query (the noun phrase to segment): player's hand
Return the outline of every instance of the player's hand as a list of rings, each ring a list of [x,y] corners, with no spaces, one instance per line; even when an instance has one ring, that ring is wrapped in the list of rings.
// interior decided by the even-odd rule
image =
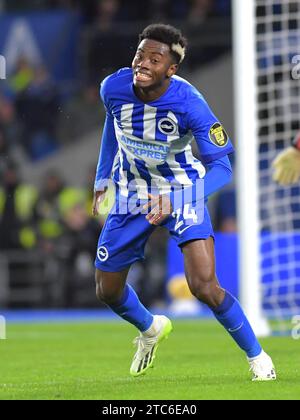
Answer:
[[[99,207],[102,201],[104,200],[106,191],[107,189],[103,190],[105,191],[95,191],[94,194],[93,202],[92,211],[93,216],[97,216],[99,213]]]
[[[279,154],[275,160],[274,160],[272,165],[275,169],[273,176],[273,180],[284,186],[296,184],[300,178],[300,151],[293,147],[289,147]]]
[[[148,194],[149,199],[150,201],[145,205],[143,207],[144,210],[151,208],[151,210],[146,217],[149,223],[153,225],[158,225],[171,215],[173,211],[172,206],[170,199],[167,195],[161,195],[155,196]]]

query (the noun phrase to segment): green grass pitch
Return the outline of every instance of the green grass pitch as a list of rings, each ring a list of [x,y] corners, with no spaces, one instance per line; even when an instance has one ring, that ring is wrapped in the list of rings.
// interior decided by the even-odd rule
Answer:
[[[145,376],[134,379],[129,376],[129,368],[134,351],[132,340],[136,334],[134,328],[122,322],[114,322],[54,324],[37,324],[7,325],[7,340],[0,340],[0,361],[1,365],[0,386],[0,399],[88,399],[107,400],[196,399],[300,399],[300,354],[299,350],[300,342],[288,337],[273,337],[261,340],[265,350],[271,354],[277,369],[278,381],[269,383],[252,383],[247,363],[243,354],[235,345],[227,334],[214,321],[173,321],[174,330],[167,341],[163,342],[158,350],[154,368]]]

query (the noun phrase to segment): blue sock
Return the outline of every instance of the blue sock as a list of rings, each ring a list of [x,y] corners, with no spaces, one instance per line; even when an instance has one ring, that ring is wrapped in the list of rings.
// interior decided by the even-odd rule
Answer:
[[[226,329],[241,349],[245,351],[248,357],[252,358],[257,356],[261,353],[262,349],[254,333],[250,324],[239,303],[229,292],[225,291],[225,296],[224,300],[220,306],[213,310],[215,317]]]
[[[153,315],[143,306],[134,290],[130,285],[126,284],[124,290],[124,294],[120,302],[116,304],[109,306],[114,312],[122,318],[135,326],[142,332],[146,331],[151,325],[153,321]]]

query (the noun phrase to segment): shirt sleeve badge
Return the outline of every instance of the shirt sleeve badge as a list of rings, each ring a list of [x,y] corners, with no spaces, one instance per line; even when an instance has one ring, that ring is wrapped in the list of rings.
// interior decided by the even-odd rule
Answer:
[[[209,137],[212,143],[219,147],[225,147],[228,143],[228,136],[225,130],[221,124],[219,123],[215,123],[210,129],[209,133]]]

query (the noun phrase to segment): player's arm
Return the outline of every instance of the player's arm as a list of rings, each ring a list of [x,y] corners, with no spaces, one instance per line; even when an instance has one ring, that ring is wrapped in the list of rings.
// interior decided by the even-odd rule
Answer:
[[[174,192],[170,193],[170,198],[171,204],[173,209],[176,209],[176,203],[180,203],[183,196],[185,201],[184,204],[188,204],[192,203],[194,198],[205,200],[222,188],[227,184],[231,182],[232,178],[232,169],[230,161],[227,155],[211,162],[206,165],[207,172],[204,178],[204,186],[203,190],[202,195],[198,192],[194,191],[195,186],[190,187],[185,190],[184,196],[182,195],[182,191]]]
[[[204,198],[207,198],[222,188],[227,184],[231,182],[232,178],[232,169],[230,161],[227,155],[226,156],[211,162],[206,165],[208,170],[204,178]]]
[[[219,190],[232,180],[232,170],[228,155],[234,152],[230,139],[222,125],[213,113],[204,99],[201,95],[197,95],[191,105],[188,117],[189,123],[198,147],[202,161],[208,170],[204,178],[204,199],[208,197]]]
[[[186,119],[187,123],[187,128],[191,130],[196,141],[201,157],[202,161],[207,168],[207,172],[204,178],[204,190],[201,197],[197,191],[197,198],[205,199],[223,187],[232,180],[232,170],[228,155],[234,152],[231,142],[226,132],[221,124],[213,113],[204,99],[199,93],[194,92],[193,98],[189,103]],[[185,204],[189,204],[195,196],[195,192],[191,191],[190,195],[186,192],[184,196]],[[177,199],[176,195],[181,193],[180,191],[170,195],[172,206],[175,209],[175,203],[181,201]],[[195,186],[189,188],[192,190]]]
[[[206,164],[208,171],[204,179],[204,197],[197,196],[201,199],[206,199],[215,192],[219,190],[224,186],[231,181],[232,175],[232,168],[228,156],[225,156]],[[176,210],[176,203],[180,203],[182,199],[182,192],[181,190],[177,192],[171,192],[170,196],[166,195],[161,195],[156,197],[149,195],[150,203],[145,205],[144,209],[151,207],[153,208],[146,217],[150,224],[158,225],[174,210]],[[185,200],[184,204],[187,204],[191,203],[196,195],[193,190],[194,186],[188,188],[189,192],[185,192],[184,196]]]
[[[273,162],[272,165],[275,170],[273,174],[273,180],[283,186],[288,185],[292,185],[298,183],[300,179],[300,131],[294,141],[293,146],[287,148],[279,154]]]
[[[98,213],[98,207],[104,196],[107,189],[108,183],[109,178],[110,180],[112,169],[113,163],[118,149],[118,145],[117,140],[115,134],[114,125],[114,121],[113,116],[107,113],[102,135],[102,138],[100,151],[96,174],[94,186],[93,214],[95,217]]]

